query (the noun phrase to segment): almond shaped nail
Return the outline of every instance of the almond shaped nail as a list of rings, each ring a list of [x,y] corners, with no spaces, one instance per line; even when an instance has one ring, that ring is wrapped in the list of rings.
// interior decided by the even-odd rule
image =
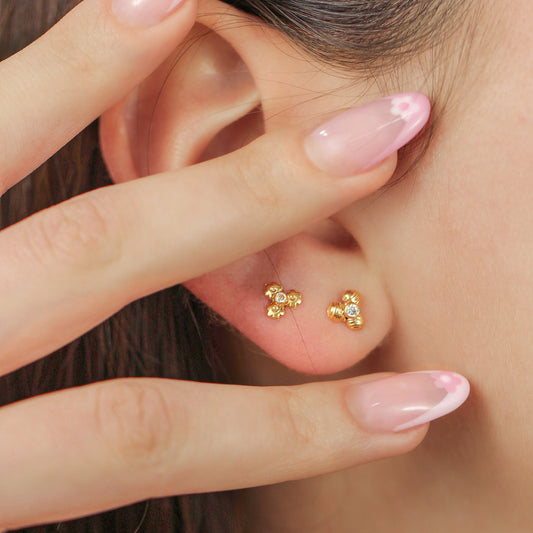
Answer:
[[[318,128],[305,139],[304,146],[309,159],[319,168],[332,175],[343,177],[353,176],[371,168],[388,157],[415,137],[425,125],[430,115],[431,107],[427,97],[419,93],[402,93],[379,99],[342,113]]]
[[[347,390],[346,399],[349,410],[360,425],[369,432],[396,432],[404,430],[426,423],[450,413],[462,404],[469,395],[470,388],[469,383],[461,374],[445,371],[424,371],[400,374],[370,382],[354,385]]]
[[[185,0],[112,0],[112,11],[119,21],[127,26],[145,28],[156,25],[161,22],[173,12]]]

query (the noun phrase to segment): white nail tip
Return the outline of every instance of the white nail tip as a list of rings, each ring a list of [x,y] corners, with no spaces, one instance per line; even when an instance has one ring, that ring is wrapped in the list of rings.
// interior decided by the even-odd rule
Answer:
[[[441,417],[453,411],[463,404],[468,397],[470,392],[470,385],[467,379],[461,375],[453,372],[443,371],[425,371],[423,372],[412,372],[418,374],[429,374],[434,381],[435,387],[445,389],[447,392],[446,396],[436,405],[418,417],[395,427],[393,431],[398,432],[426,423]]]

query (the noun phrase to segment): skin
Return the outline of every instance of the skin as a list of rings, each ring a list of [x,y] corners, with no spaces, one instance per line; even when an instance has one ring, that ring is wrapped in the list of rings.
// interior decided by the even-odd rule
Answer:
[[[526,532],[532,528],[531,494],[533,490],[533,472],[530,459],[533,430],[530,405],[532,364],[530,315],[532,298],[533,234],[533,159],[530,147],[533,130],[533,36],[530,30],[533,19],[533,7],[529,1],[507,3],[494,1],[479,22],[479,33],[473,45],[467,67],[456,79],[447,72],[451,100],[438,125],[434,139],[420,164],[395,186],[376,196],[348,207],[333,218],[358,241],[372,267],[380,272],[392,300],[395,322],[385,343],[351,371],[355,374],[372,371],[440,366],[456,370],[471,378],[473,394],[461,412],[434,425],[422,445],[408,455],[309,481],[258,489],[244,496],[250,519],[263,525],[252,531],[373,532],[449,531]],[[273,362],[256,359],[244,346],[237,360],[240,376],[262,376],[266,382],[292,378]],[[447,58],[453,63],[457,42],[451,43]],[[249,371],[248,360],[254,361],[254,371]]]
[[[533,167],[528,140],[533,132],[530,69],[533,59],[528,23],[533,20],[533,8],[524,0],[504,9],[498,35],[509,47],[477,48],[469,75],[453,86],[453,106],[444,114],[433,143],[420,165],[395,187],[376,193],[394,171],[395,157],[356,179],[336,181],[312,167],[301,151],[302,115],[319,115],[343,108],[349,102],[382,94],[363,79],[331,100],[321,98],[292,113],[272,114],[266,133],[251,148],[213,163],[197,165],[89,195],[26,221],[0,236],[5,297],[3,312],[11,327],[0,358],[4,373],[35,359],[86,330],[135,297],[203,273],[296,234],[331,215],[335,235],[346,231],[361,244],[368,264],[386,288],[394,317],[365,361],[337,376],[353,382],[377,377],[352,378],[363,373],[441,367],[460,371],[472,379],[474,399],[447,423],[438,423],[422,446],[407,456],[352,469],[354,465],[407,452],[423,439],[427,427],[395,435],[368,436],[347,413],[342,398],[343,380],[295,387],[240,388],[146,380],[90,386],[23,402],[0,411],[1,457],[11,459],[1,466],[0,505],[3,528],[65,519],[154,496],[276,483],[270,487],[248,491],[240,501],[251,531],[417,531],[525,530],[531,525],[527,495],[531,491],[527,447],[532,435],[521,399],[527,397],[529,331],[528,322],[530,266],[531,188],[528,183]],[[78,100],[55,106],[39,127],[21,128],[20,136],[32,134],[44,149],[29,156],[23,146],[12,143],[6,158],[5,188],[16,182],[104,109],[133,88],[148,72],[115,72],[132,51],[142,66],[149,48],[153,67],[176,45],[194,18],[172,19],[149,35],[125,29],[103,16],[97,0],[85,2],[81,16],[68,18],[63,27],[67,35],[82,35],[89,14],[112,25],[114,37],[126,47],[96,66],[109,69],[109,87],[83,87],[82,102],[95,102],[50,140],[48,123],[79,108]],[[217,245],[226,234],[236,237],[230,251],[188,259],[187,241],[174,231],[185,225],[188,200],[202,187],[203,210],[214,209],[237,168],[257,187],[271,177],[277,201],[290,215],[276,224],[260,204],[251,204],[245,227],[231,217],[221,220],[221,232],[214,235],[201,225],[193,228],[194,239]],[[298,375],[237,339],[230,340],[236,378],[243,383],[276,385],[328,379]],[[87,246],[75,246],[80,227],[69,222],[85,214],[88,228],[103,219],[106,234],[80,232]],[[61,228],[37,250],[45,262],[32,261],[42,228]],[[336,73],[322,70],[321,89],[339,88]],[[27,64],[13,61],[5,68],[11,79],[25,75]],[[125,161],[124,147],[111,146],[107,161]],[[34,46],[33,65],[48,52],[49,40]],[[306,425],[294,428],[295,417],[321,429],[304,440]],[[421,83],[422,72],[405,71],[417,89],[433,90]],[[67,83],[79,80],[76,59],[66,67]],[[236,206],[251,200],[241,188],[234,186]],[[204,448],[206,426],[220,445]],[[25,331],[37,330],[51,333],[29,342]],[[18,103],[21,113],[36,97],[32,93]],[[119,243],[123,250],[122,260],[110,254]],[[131,271],[132,258],[150,257]],[[126,216],[134,201],[137,223]],[[295,103],[300,93],[295,93],[279,105]],[[49,78],[45,97],[57,92]],[[488,42],[494,27],[484,19]],[[179,213],[173,218],[157,218],[157,213]],[[22,287],[33,297],[20,302]],[[43,318],[41,307],[58,310]],[[119,76],[121,90],[110,94]],[[278,483],[323,474],[306,481]],[[484,70],[489,49],[491,69]],[[222,180],[213,188],[213,174]],[[490,83],[496,72],[499,84]],[[165,197],[174,200],[164,208]]]
[[[249,487],[330,472],[412,450],[425,435],[428,424],[397,434],[370,434],[360,427],[343,400],[348,386],[383,377],[375,375],[345,381],[292,387],[256,388],[149,379],[118,380],[67,390],[10,405],[0,410],[0,527],[10,529],[79,517],[148,498]],[[8,373],[43,356],[86,331],[134,299],[217,268],[295,234],[381,187],[395,171],[396,154],[364,173],[339,180],[312,165],[303,147],[306,130],[296,126],[262,136],[246,149],[219,159],[94,191],[36,214],[0,233],[1,321],[0,372]],[[1,183],[5,190],[16,183],[113,103],[129,94],[181,41],[195,21],[196,3],[188,2],[157,27],[145,29],[125,26],[111,15],[108,1],[88,0],[80,4],[51,31],[27,49],[0,64],[3,98],[0,102],[3,159]],[[215,213],[221,198],[240,209],[222,210],[215,225],[195,212]],[[266,189],[273,197],[269,204],[258,192]],[[272,217],[273,205],[287,216]]]
[[[533,134],[531,69],[533,65],[531,26],[533,7],[525,0],[512,5],[496,0],[476,14],[474,35],[467,35],[473,26],[462,27],[441,49],[415,58],[395,72],[373,80],[355,71],[351,77],[318,63],[275,33],[233,24],[217,18],[227,8],[207,1],[206,12],[217,13],[217,17],[201,16],[202,24],[217,31],[241,57],[255,83],[265,119],[263,126],[268,133],[399,90],[417,90],[433,96],[436,106],[435,134],[420,163],[411,170],[409,165],[421,146],[401,156],[399,175],[408,170],[401,182],[355,202],[327,221],[267,250],[282,280],[323,302],[357,279],[378,309],[372,320],[380,332],[371,339],[373,350],[360,352],[361,343],[350,333],[313,316],[313,305],[294,314],[300,331],[291,330],[291,320],[275,328],[264,321],[261,296],[249,280],[270,278],[273,268],[263,253],[188,283],[204,300],[264,351],[240,336],[226,335],[228,364],[232,364],[236,382],[254,385],[292,384],[332,378],[328,376],[307,376],[286,369],[303,348],[299,343],[300,335],[313,347],[317,336],[326,338],[330,349],[319,355],[345,354],[353,357],[335,361],[345,370],[333,377],[342,378],[374,372],[442,368],[459,371],[472,380],[473,396],[458,413],[432,426],[429,436],[412,454],[308,480],[254,489],[239,496],[246,532],[279,532],[426,531],[529,531],[533,523],[530,508],[533,475],[527,451],[533,435],[528,413],[531,331],[529,324],[531,266],[532,190],[529,182],[533,169],[529,140]],[[149,153],[156,168],[180,167],[186,157],[173,144],[182,131],[190,143],[182,152],[193,151],[196,142],[179,106],[195,107],[191,99],[179,100],[184,87],[195,93],[192,65],[185,60],[172,66],[172,75],[160,97],[166,103],[150,124],[157,141]],[[246,308],[228,304],[228,294],[239,294],[240,302],[258,302]],[[376,278],[388,297],[385,302],[367,280]],[[283,353],[271,340],[273,336],[292,350]],[[118,174],[111,156],[107,158],[113,175]],[[350,238],[357,242],[358,248],[345,247]],[[391,308],[394,317],[390,324],[384,319]],[[327,254],[315,243],[328,243]]]

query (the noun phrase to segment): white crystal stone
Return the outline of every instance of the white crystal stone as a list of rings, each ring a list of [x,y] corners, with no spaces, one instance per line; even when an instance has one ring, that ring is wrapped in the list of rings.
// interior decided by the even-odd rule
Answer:
[[[350,304],[345,307],[345,313],[349,318],[353,318],[357,317],[360,313],[360,311],[358,306],[354,304]]]
[[[287,295],[285,293],[281,292],[279,292],[275,297],[275,301],[280,304],[286,303],[287,299]]]

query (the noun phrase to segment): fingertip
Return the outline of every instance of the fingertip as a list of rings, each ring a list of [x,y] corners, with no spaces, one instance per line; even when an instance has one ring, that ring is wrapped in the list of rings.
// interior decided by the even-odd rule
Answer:
[[[450,413],[461,405],[468,398],[469,388],[468,381],[461,375],[446,371],[422,371],[399,374],[369,382],[352,384],[346,391],[346,402],[349,410],[358,423],[369,433],[379,433],[400,432],[429,422]]]
[[[125,26],[133,28],[144,29],[151,27],[156,26],[173,15],[185,4],[190,4],[194,0],[111,0],[110,6],[110,10],[112,14],[119,23]]]
[[[430,112],[429,100],[424,95],[417,93],[404,93],[381,98],[344,112],[315,129],[304,141],[305,150],[311,162],[320,169],[333,176],[346,177],[357,175],[373,167],[413,139],[421,130],[427,122]]]

